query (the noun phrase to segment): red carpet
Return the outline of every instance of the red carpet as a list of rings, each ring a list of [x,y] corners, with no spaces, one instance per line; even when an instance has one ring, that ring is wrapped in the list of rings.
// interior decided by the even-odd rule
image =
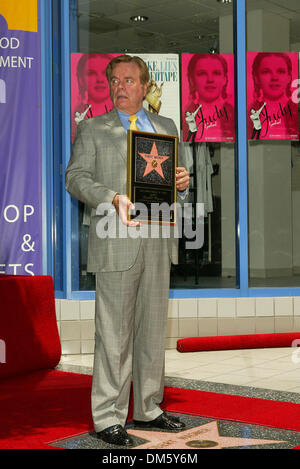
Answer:
[[[203,351],[243,349],[262,348],[291,347],[293,340],[300,339],[300,332],[296,332],[292,333],[283,333],[261,334],[239,335],[204,337],[196,337],[181,339],[177,340],[177,350],[180,352],[188,352]]]
[[[93,429],[90,407],[91,376],[50,370],[44,370],[13,378],[1,380],[0,385],[1,392],[0,397],[0,449],[49,449],[48,442],[57,440],[87,432]],[[206,392],[167,387],[162,408],[169,411],[214,418],[230,420],[296,431],[300,431],[300,408],[298,404]]]
[[[90,398],[91,376],[60,372],[53,370],[44,370],[13,378],[0,380],[0,449],[41,449],[48,448],[47,442],[86,432],[93,427],[90,411]]]

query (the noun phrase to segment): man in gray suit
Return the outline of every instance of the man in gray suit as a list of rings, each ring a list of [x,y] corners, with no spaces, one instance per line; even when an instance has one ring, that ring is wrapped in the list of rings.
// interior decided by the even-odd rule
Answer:
[[[136,426],[151,427],[177,431],[185,426],[177,419],[162,412],[159,405],[163,397],[165,334],[167,317],[170,268],[171,262],[177,263],[177,239],[136,237],[131,231],[139,229],[139,222],[127,219],[127,210],[133,207],[126,195],[127,145],[127,131],[130,125],[129,117],[133,115],[139,130],[177,136],[177,130],[173,120],[149,113],[143,109],[143,101],[146,95],[149,81],[149,73],[146,65],[140,58],[125,55],[114,58],[106,69],[114,109],[110,113],[83,121],[79,124],[69,164],[66,173],[66,188],[71,195],[92,207],[88,249],[88,271],[96,273],[95,349],[92,394],[92,412],[95,430],[100,438],[108,443],[129,446],[134,443],[124,428],[127,417],[131,383],[133,379],[134,405],[134,422]],[[99,238],[97,234],[97,225],[101,218],[99,214],[99,204],[111,204],[111,220],[124,223],[128,236]],[[189,184],[189,175],[183,166],[176,168],[176,188],[183,194]]]

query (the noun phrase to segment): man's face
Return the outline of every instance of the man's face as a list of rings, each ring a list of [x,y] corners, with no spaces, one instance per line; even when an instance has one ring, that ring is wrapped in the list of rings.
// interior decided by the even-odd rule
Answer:
[[[134,114],[142,108],[144,98],[147,91],[148,83],[142,84],[140,80],[140,71],[138,65],[133,62],[129,63],[119,63],[113,68],[110,86],[111,97],[114,107],[123,112],[130,114]]]

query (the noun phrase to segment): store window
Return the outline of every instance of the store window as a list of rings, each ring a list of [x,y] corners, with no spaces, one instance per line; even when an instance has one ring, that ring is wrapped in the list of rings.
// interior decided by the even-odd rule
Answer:
[[[199,249],[187,249],[185,238],[179,240],[179,264],[171,268],[171,287],[181,289],[204,288],[238,288],[236,277],[236,182],[234,72],[233,27],[233,12],[232,3],[215,0],[197,1],[181,0],[174,2],[170,0],[154,0],[150,3],[145,1],[115,0],[108,2],[104,0],[70,0],[71,83],[70,88],[72,106],[70,124],[73,141],[76,131],[77,120],[90,118],[111,110],[111,105],[103,71],[109,59],[115,55],[126,53],[140,56],[148,63],[156,95],[145,102],[146,109],[173,118],[183,143],[185,164],[191,174],[191,188],[188,201],[194,208],[196,203],[202,204],[204,243]],[[72,198],[72,290],[92,290],[96,287],[93,274],[87,272],[87,249],[90,208]],[[196,122],[196,133],[191,123]]]
[[[300,33],[298,27],[300,19],[299,8],[291,1],[282,2],[279,6],[270,2],[258,2],[254,0],[247,0],[247,54],[248,154],[249,264],[249,287],[291,287],[300,285],[300,226],[299,222],[300,198],[300,155],[298,106]]]

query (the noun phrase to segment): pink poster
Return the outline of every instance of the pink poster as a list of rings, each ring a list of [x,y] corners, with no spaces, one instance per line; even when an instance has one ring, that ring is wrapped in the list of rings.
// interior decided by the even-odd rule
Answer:
[[[74,139],[77,125],[81,120],[86,119],[109,112],[113,108],[110,96],[109,86],[106,78],[105,71],[108,64],[112,59],[121,54],[93,54],[71,53],[71,118],[72,140]]]
[[[298,53],[265,53],[249,52],[247,55],[247,102],[248,124],[248,139],[274,139],[295,140],[299,140],[298,96],[294,100],[295,90],[298,86]]]
[[[234,105],[234,56],[230,54],[182,54],[182,117],[183,141],[196,142],[234,142],[235,138]]]

